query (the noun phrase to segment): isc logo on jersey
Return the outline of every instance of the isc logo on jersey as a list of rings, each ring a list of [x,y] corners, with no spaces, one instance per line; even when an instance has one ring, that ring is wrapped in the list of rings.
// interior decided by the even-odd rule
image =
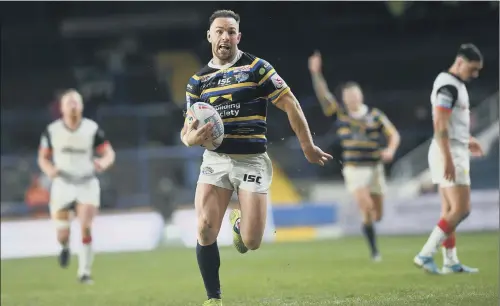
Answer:
[[[215,109],[215,108],[208,104],[203,102],[198,102],[193,104],[190,108],[190,112],[186,115],[196,118],[199,122],[198,128],[200,128],[209,122],[212,122],[213,124],[212,138],[206,141],[202,146],[209,150],[214,150],[218,148],[221,144],[223,140],[224,136],[224,127],[223,122],[219,114]]]

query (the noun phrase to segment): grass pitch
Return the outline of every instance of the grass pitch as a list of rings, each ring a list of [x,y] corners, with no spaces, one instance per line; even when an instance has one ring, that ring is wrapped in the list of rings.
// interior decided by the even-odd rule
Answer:
[[[399,237],[379,237],[379,243],[384,258],[382,263],[372,263],[368,258],[367,248],[362,238],[349,238],[332,241],[264,245],[260,250],[241,255],[231,248],[221,248],[221,276],[224,306],[283,305],[410,305],[491,306],[499,304],[499,254],[498,233],[458,234],[459,256],[464,263],[480,268],[480,273],[475,275],[430,276],[413,266],[412,259],[425,241],[425,236]],[[161,306],[178,306],[201,305],[205,298],[203,284],[199,274],[194,250],[182,249],[165,249],[159,251],[144,253],[114,254],[97,254],[94,266],[94,276],[96,283],[92,286],[79,285],[76,280],[76,257],[72,258],[71,267],[65,270],[59,268],[55,258],[44,258],[2,261],[1,272],[1,306],[8,306]],[[441,265],[441,254],[437,254],[437,262]]]

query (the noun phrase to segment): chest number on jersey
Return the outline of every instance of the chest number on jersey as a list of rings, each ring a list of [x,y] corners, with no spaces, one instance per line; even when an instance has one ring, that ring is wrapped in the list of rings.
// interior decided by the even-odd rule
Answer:
[[[248,182],[254,182],[260,185],[262,177],[261,176],[251,175],[245,174],[243,178],[243,181]]]

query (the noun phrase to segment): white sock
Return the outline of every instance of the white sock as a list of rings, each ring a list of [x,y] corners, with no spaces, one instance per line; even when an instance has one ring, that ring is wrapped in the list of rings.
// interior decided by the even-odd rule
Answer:
[[[65,243],[61,243],[61,246],[62,250],[68,250],[69,248],[69,243],[67,242]]]
[[[83,244],[79,253],[79,263],[78,276],[81,276],[80,277],[84,275],[90,276],[91,275],[91,271],[93,260],[93,254],[91,242],[87,244]]]
[[[443,258],[443,264],[449,266],[460,263],[457,255],[457,251],[456,247],[450,248],[444,248],[443,246],[442,250]]]
[[[446,239],[447,235],[440,227],[436,226],[432,232],[431,233],[427,241],[419,254],[420,256],[424,256],[428,257],[432,256],[436,253],[438,248],[443,242]]]

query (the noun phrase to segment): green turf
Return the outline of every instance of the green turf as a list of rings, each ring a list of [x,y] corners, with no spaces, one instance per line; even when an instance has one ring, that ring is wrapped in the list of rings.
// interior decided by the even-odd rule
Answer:
[[[425,237],[380,237],[380,245],[384,258],[382,263],[373,263],[368,260],[364,241],[360,238],[351,238],[332,241],[266,245],[260,250],[241,255],[231,248],[222,248],[221,253],[222,264],[221,275],[225,306],[240,305],[417,305],[489,306],[498,305],[499,273],[498,233],[462,235],[458,236],[459,256],[463,262],[480,268],[480,273],[475,275],[458,275],[436,276],[427,275],[413,266],[412,259],[425,241]],[[176,306],[201,305],[205,297],[195,258],[194,250],[178,249],[166,249],[150,253],[106,254],[97,255],[94,267],[94,277],[97,283],[92,286],[82,286],[76,282],[76,258],[72,257],[72,266],[66,270],[60,269],[53,258],[2,261],[1,278],[1,306],[27,305],[32,306],[126,306],[169,305]],[[440,253],[437,262],[441,264]]]

